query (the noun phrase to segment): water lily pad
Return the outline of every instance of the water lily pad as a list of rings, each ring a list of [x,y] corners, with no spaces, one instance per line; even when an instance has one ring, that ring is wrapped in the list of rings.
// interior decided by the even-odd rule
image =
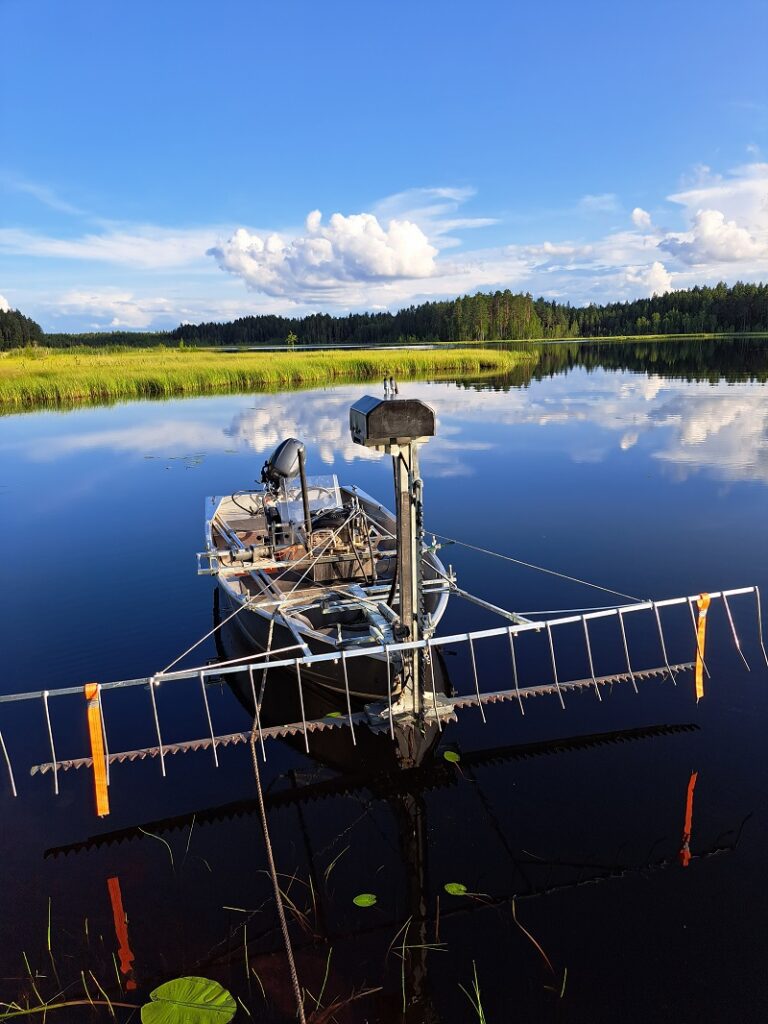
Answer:
[[[365,908],[373,906],[377,903],[377,897],[375,894],[367,893],[363,893],[354,897],[353,901],[356,906]]]
[[[444,885],[444,891],[450,895],[457,896],[465,895],[468,891],[466,886],[464,884],[456,882],[449,882]]]
[[[459,754],[455,751],[449,749],[443,752],[443,757],[447,762],[452,763],[459,763],[461,759]]]
[[[150,1001],[141,1007],[141,1024],[227,1024],[234,1017],[237,1007],[235,1000],[232,995],[217,982],[204,978],[191,976],[178,978],[164,983],[150,993]]]

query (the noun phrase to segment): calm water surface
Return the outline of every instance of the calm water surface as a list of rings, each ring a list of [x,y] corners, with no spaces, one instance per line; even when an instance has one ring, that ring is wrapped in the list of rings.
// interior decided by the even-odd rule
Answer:
[[[271,742],[264,770],[276,859],[296,908],[292,929],[301,984],[326,1005],[374,989],[336,1012],[338,1022],[477,1020],[466,994],[476,969],[486,1021],[759,1021],[768,1013],[765,870],[768,859],[768,678],[761,662],[752,599],[734,599],[734,615],[752,673],[746,672],[733,646],[721,606],[712,611],[707,652],[711,675],[705,699],[696,706],[689,677],[606,693],[602,704],[590,693],[529,701],[524,718],[514,705],[490,705],[485,726],[473,711],[445,730],[431,760],[411,774],[392,770],[381,747],[312,737],[308,757],[299,743]],[[422,450],[428,523],[434,530],[642,597],[666,597],[758,583],[768,594],[768,406],[765,383],[768,355],[759,344],[735,349],[708,344],[671,357],[669,346],[562,352],[525,387],[497,381],[405,385],[402,394],[423,398],[437,409],[440,435]],[[334,472],[391,504],[391,464],[350,443],[347,407],[370,387],[354,386],[276,395],[244,395],[12,416],[0,420],[0,508],[5,529],[2,693],[150,675],[212,627],[214,586],[194,573],[205,497],[250,486],[270,448],[287,435],[306,439],[311,472]],[[92,972],[112,998],[140,1003],[157,983],[185,973],[217,978],[243,1000],[255,1020],[291,1020],[295,1013],[270,891],[249,757],[243,747],[221,751],[217,770],[209,752],[170,757],[165,781],[155,761],[113,767],[111,816],[101,821],[93,813],[90,777],[83,771],[63,773],[57,798],[49,775],[29,777],[23,766],[47,759],[42,705],[20,709],[0,704],[0,725],[17,772],[15,801],[1,763],[0,999],[21,1001],[31,989],[23,957],[26,952],[43,995],[82,998],[81,971]],[[442,549],[465,588],[511,609],[533,611],[610,604],[610,596],[453,546]],[[106,710],[112,750],[153,743],[150,708],[135,693],[109,696]],[[84,706],[61,708],[51,708],[59,756],[85,754]],[[200,704],[163,689],[159,711],[180,736],[205,735]],[[214,686],[210,697],[218,731],[248,728],[248,718],[228,688]],[[501,648],[477,649],[483,688],[510,687],[509,663]],[[690,661],[693,643],[688,613],[666,620],[671,660]],[[484,611],[457,603],[446,615],[441,633],[497,624]],[[127,920],[131,957],[119,948],[108,880],[117,878]],[[585,674],[583,648],[564,634],[558,652],[563,676]],[[690,865],[683,869],[679,856],[691,772],[696,775]],[[595,629],[597,671],[615,671],[616,638]],[[549,681],[545,651],[523,653],[524,682]],[[459,651],[445,660],[458,688],[467,687],[467,667]],[[637,634],[637,663],[659,664],[658,648]],[[361,910],[351,902],[362,891],[377,895],[376,907]],[[59,1020],[93,1019],[91,1008],[59,1011]],[[196,652],[197,664],[218,657],[212,638]],[[448,882],[463,883],[471,895],[449,896]],[[461,752],[458,769],[441,757],[446,748]],[[116,830],[110,840],[83,841]]]

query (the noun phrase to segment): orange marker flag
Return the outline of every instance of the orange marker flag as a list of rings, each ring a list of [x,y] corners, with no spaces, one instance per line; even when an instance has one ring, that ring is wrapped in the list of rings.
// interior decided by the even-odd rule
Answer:
[[[697,647],[695,663],[695,686],[697,703],[704,695],[704,653],[706,633],[706,621],[710,600],[709,594],[703,592],[696,601],[699,611],[697,629]]]
[[[692,820],[694,792],[698,775],[698,771],[693,771],[690,777],[687,790],[685,817],[681,848],[679,852],[679,859],[682,867],[688,867],[691,859],[690,846],[690,842],[692,830]]]
[[[87,716],[94,776],[94,783],[97,815],[101,817],[108,815],[110,810],[106,769],[106,762],[103,725],[99,695],[99,685],[95,683],[89,683],[84,685],[84,692],[87,703]]]

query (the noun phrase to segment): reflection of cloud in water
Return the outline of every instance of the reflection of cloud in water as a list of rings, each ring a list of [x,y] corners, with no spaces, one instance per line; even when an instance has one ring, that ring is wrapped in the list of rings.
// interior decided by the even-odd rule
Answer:
[[[757,479],[768,482],[768,404],[763,386],[757,386],[749,394],[743,391],[730,395],[711,394],[702,398],[691,410],[676,395],[660,412],[675,429],[670,443],[663,449],[656,452],[656,457],[692,470],[708,467],[718,470],[720,475],[728,480]]]
[[[709,469],[727,480],[758,479],[768,482],[768,406],[764,384],[685,382],[619,372],[577,370],[562,376],[532,382],[529,387],[504,392],[474,391],[451,384],[406,384],[405,394],[429,401],[438,413],[438,436],[424,451],[424,461],[433,475],[467,475],[474,472],[472,454],[513,440],[515,428],[527,428],[529,438],[556,428],[558,443],[577,461],[596,461],[612,450],[628,451],[642,444],[655,457],[678,467],[683,475],[698,469]],[[351,441],[348,428],[348,407],[366,390],[363,385],[325,390],[179,403],[171,417],[163,406],[127,406],[132,422],[107,429],[88,429],[92,420],[73,414],[66,423],[81,428],[64,432],[52,426],[51,433],[7,442],[2,446],[29,459],[41,460],[100,449],[167,456],[204,452],[212,454],[234,449],[265,453],[288,435],[310,442],[322,463],[379,457]],[[120,411],[102,411],[98,424],[119,419]],[[223,426],[224,409],[239,406],[240,410]],[[585,436],[585,428],[604,430],[605,437]]]
[[[285,437],[294,436],[315,445],[320,459],[329,465],[341,456],[346,462],[358,458],[377,458],[376,454],[353,444],[349,432],[349,406],[360,396],[360,390],[350,391],[341,388],[339,392],[297,392],[271,396],[259,396],[259,406],[241,411],[235,416],[225,432],[227,436],[258,453],[263,453],[273,448]]]
[[[226,448],[226,443],[217,444],[215,435],[210,424],[182,418],[157,418],[139,424],[109,429],[65,433],[59,430],[54,433],[0,444],[0,450],[12,451],[27,457],[31,461],[50,461],[65,456],[100,450],[140,455],[155,455],[159,457],[176,457],[180,455],[202,454],[216,448]],[[75,418],[78,413],[69,413],[69,417]]]

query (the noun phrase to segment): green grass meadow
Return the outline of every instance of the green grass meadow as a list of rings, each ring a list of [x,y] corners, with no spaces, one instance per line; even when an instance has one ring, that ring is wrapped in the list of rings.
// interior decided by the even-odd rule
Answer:
[[[230,353],[159,347],[148,349],[57,349],[35,348],[9,351],[0,355],[0,412],[6,413],[41,408],[106,403],[124,399],[154,398],[296,388],[345,381],[374,381],[391,374],[399,380],[477,374],[504,374],[536,360],[535,353],[484,349],[414,350],[368,350],[315,352],[254,352]]]

